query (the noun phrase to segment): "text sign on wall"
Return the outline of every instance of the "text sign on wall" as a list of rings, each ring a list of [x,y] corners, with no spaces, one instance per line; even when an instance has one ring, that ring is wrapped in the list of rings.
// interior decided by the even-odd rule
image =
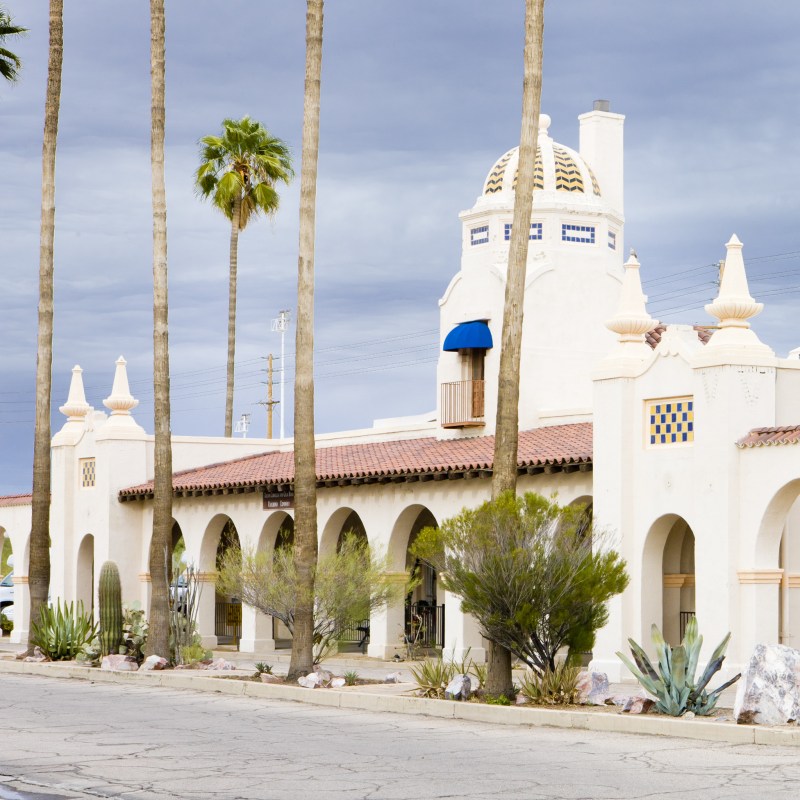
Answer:
[[[294,497],[293,492],[280,492],[270,493],[264,492],[263,499],[263,508],[268,510],[279,509],[290,509],[294,507]]]

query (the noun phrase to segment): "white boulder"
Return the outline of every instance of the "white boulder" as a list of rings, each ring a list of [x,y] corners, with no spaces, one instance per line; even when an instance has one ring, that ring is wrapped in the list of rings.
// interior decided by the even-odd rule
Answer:
[[[112,654],[103,657],[101,664],[101,670],[128,671],[138,671],[138,664],[135,658],[129,656],[117,654]]]
[[[734,717],[739,724],[779,725],[791,722],[800,723],[800,651],[781,645],[770,645],[758,644],[738,686],[734,707]]]

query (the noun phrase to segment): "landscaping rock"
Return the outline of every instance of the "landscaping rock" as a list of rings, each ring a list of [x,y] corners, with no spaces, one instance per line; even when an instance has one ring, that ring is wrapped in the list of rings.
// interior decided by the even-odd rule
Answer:
[[[24,662],[49,662],[51,659],[47,655],[43,653],[39,646],[35,646],[33,655],[31,656],[24,657]]]
[[[340,688],[346,686],[346,681],[344,677],[334,677],[330,683],[330,688]]]
[[[116,654],[112,654],[103,657],[101,664],[101,670],[130,671],[138,671],[138,664],[135,658],[129,656]]]
[[[321,686],[321,682],[316,673],[311,673],[306,676],[301,676],[297,679],[297,683],[301,686],[306,688],[315,689]]]
[[[282,680],[279,676],[268,673],[260,673],[260,679],[262,683],[271,684],[282,683]]]
[[[696,716],[694,712],[690,711],[688,711],[683,715],[683,719],[695,719]]]
[[[469,676],[464,674],[460,674],[455,676],[448,685],[445,690],[445,699],[465,701],[468,700],[471,694],[471,680]]]
[[[515,705],[521,705],[530,704],[530,698],[523,694],[522,692],[518,692],[515,701]]]
[[[331,682],[334,677],[332,673],[326,670],[320,669],[322,668],[317,668],[314,674],[319,675],[321,685],[327,685]]]
[[[139,671],[161,670],[166,669],[168,665],[168,661],[164,658],[157,655],[151,655],[145,659],[145,660],[139,667]]]
[[[800,651],[781,645],[770,645],[758,644],[755,649],[747,668],[739,683],[734,706],[734,717],[739,724],[777,725],[800,721]]]
[[[218,658],[211,661],[205,668],[210,671],[228,671],[236,669],[236,665],[222,658]]]
[[[623,707],[623,712],[633,714],[642,714],[646,713],[655,705],[655,701],[649,698],[640,695],[628,697],[628,701]]]
[[[391,684],[396,684],[401,682],[401,672],[394,672],[387,675],[384,679],[384,683]]]
[[[604,705],[610,692],[608,677],[605,673],[582,671],[579,675],[576,687],[578,691],[577,702],[582,705]]]
[[[605,705],[613,705],[623,707],[630,701],[631,695],[617,694],[607,696],[604,702]]]

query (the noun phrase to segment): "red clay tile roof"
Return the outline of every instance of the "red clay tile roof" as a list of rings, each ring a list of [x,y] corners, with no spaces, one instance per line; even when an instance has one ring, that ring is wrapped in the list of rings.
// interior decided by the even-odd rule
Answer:
[[[407,476],[425,476],[458,477],[469,472],[492,471],[494,436],[439,440],[434,437],[317,448],[317,479],[320,484],[359,483],[366,479],[391,480]],[[188,493],[230,489],[288,486],[293,480],[293,455],[291,451],[265,453],[176,473],[173,477],[173,490],[179,493]],[[578,469],[581,464],[590,465],[592,457],[592,423],[576,423],[542,428],[520,432],[519,440],[518,463],[520,470],[539,471],[547,466]],[[121,490],[118,496],[121,500],[152,495],[153,483],[149,482]]]
[[[645,341],[653,350],[660,343],[662,335],[667,327],[665,324],[660,323],[653,329],[645,334]],[[693,327],[697,334],[698,338],[703,345],[707,344],[714,331],[712,326],[693,325]]]
[[[23,506],[32,504],[32,494],[16,494],[18,495],[0,496],[0,507]]]
[[[737,446],[741,448],[793,444],[800,442],[800,426],[790,426],[786,427],[768,427],[752,429],[746,436],[736,442]]]

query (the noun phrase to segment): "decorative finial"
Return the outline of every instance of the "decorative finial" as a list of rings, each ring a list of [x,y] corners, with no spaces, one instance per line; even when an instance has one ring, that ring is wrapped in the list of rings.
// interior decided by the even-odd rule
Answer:
[[[640,274],[640,265],[633,248],[626,264],[618,313],[606,323],[606,327],[618,334],[620,344],[624,349],[624,355],[645,356],[651,352],[645,341],[645,334],[657,326],[658,322],[650,317],[646,309],[646,298],[642,290]]]
[[[750,328],[749,319],[760,313],[764,304],[756,302],[750,294],[742,252],[743,244],[734,233],[727,245],[727,254],[722,271],[718,295],[715,301],[705,306],[706,311],[719,320],[719,330],[713,334],[707,346],[740,346],[751,347],[756,346],[767,349]]]
[[[548,131],[551,124],[551,117],[548,115],[543,113],[539,115],[538,134],[540,136],[548,136]]]
[[[84,418],[90,409],[89,405],[86,401],[82,375],[83,371],[79,365],[75,365],[72,370],[72,374],[68,397],[66,403],[58,409],[60,412],[68,417],[68,422],[83,422]]]
[[[130,411],[138,405],[139,401],[132,396],[130,392],[126,368],[127,361],[121,355],[116,362],[116,370],[111,395],[102,402],[111,412],[111,417],[120,416],[130,416]]]

